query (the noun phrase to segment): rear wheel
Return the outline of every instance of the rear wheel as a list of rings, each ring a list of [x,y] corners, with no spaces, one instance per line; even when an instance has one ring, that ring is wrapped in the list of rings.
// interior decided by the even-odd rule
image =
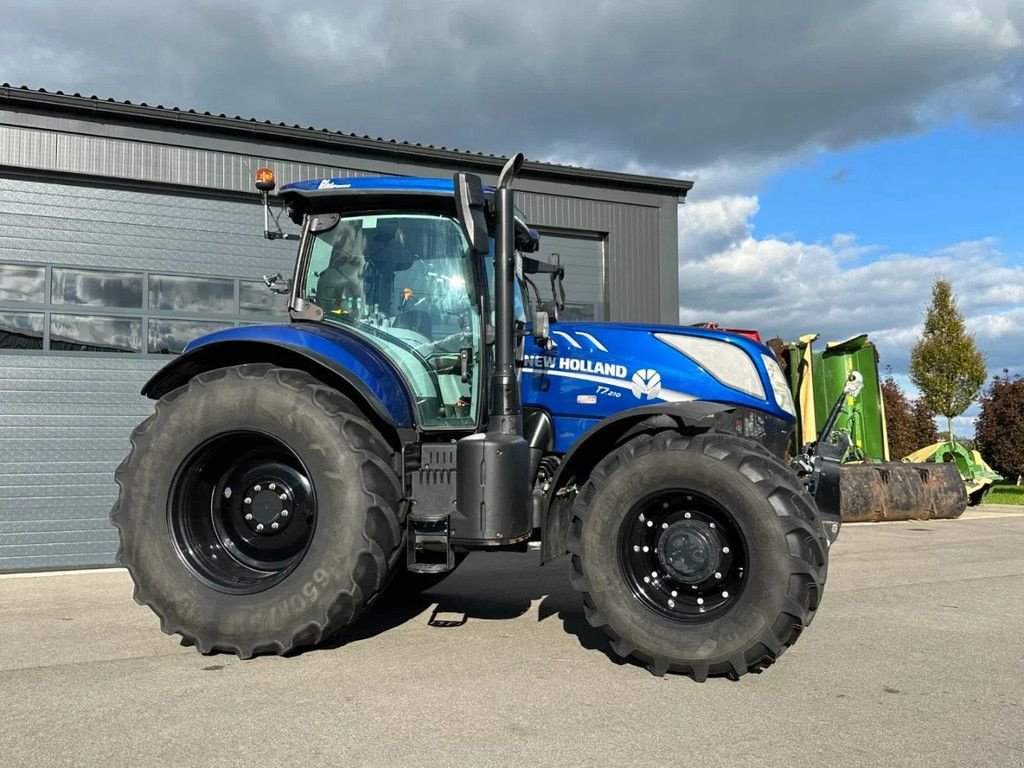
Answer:
[[[827,567],[827,544],[813,501],[787,466],[756,443],[730,435],[710,433],[692,435],[666,432],[634,438],[599,463],[577,497],[569,544],[572,555],[572,584],[582,592],[587,620],[610,635],[614,652],[623,657],[634,656],[656,674],[679,671],[701,681],[710,676],[735,677],[770,666],[811,621],[820,601]]]
[[[317,642],[352,623],[379,594],[402,553],[400,485],[391,463],[392,450],[351,401],[303,372],[264,365],[246,365],[204,373],[158,401],[154,415],[132,433],[132,451],[116,472],[120,494],[111,516],[122,540],[117,560],[128,569],[135,583],[135,600],[154,609],[166,633],[177,633],[204,652],[230,651],[244,658],[263,652],[285,653]]]

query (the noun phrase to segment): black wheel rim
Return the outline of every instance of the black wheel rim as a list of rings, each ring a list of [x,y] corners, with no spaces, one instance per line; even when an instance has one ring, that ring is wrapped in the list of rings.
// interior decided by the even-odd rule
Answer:
[[[256,593],[276,584],[297,566],[312,542],[317,516],[314,490],[308,474],[295,452],[281,441],[263,433],[243,431],[218,435],[197,448],[182,464],[173,483],[168,511],[170,533],[179,557],[198,578],[212,588],[229,593]]]
[[[678,622],[697,622],[710,620],[722,614],[738,599],[743,589],[748,566],[748,549],[734,517],[722,506],[704,495],[684,490],[670,490],[648,496],[631,509],[622,523],[619,539],[620,564],[627,583],[638,600],[657,614]]]

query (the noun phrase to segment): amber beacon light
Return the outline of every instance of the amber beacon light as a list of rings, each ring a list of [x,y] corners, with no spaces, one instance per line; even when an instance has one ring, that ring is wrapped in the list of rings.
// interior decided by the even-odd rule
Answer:
[[[262,167],[255,172],[255,185],[256,189],[262,192],[268,192],[274,189],[276,183],[274,173],[270,168]]]

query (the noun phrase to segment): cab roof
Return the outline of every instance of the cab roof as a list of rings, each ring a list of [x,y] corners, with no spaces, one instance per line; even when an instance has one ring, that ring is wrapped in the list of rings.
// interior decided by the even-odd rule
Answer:
[[[332,178],[315,179],[295,182],[282,186],[279,195],[308,198],[330,196],[342,196],[350,194],[421,194],[454,195],[453,179],[414,177],[380,177]]]

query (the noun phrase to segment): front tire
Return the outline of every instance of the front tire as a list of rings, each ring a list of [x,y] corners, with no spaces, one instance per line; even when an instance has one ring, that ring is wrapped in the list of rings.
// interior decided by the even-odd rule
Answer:
[[[657,675],[676,671],[703,682],[709,675],[735,678],[770,666],[810,623],[822,597],[829,550],[814,502],[787,466],[755,442],[721,433],[686,435],[669,431],[637,437],[616,449],[597,466],[577,496],[569,539],[573,587],[582,593],[587,621],[609,634],[616,655],[636,658]]]
[[[403,550],[401,493],[390,446],[350,400],[301,371],[258,364],[204,372],[157,402],[155,413],[132,433],[132,451],[115,473],[121,494],[110,515],[120,534],[119,563],[127,568],[135,584],[135,599],[157,613],[164,633],[177,633],[202,652],[227,651],[245,659],[259,653],[283,654],[316,643],[351,624],[378,597]]]

